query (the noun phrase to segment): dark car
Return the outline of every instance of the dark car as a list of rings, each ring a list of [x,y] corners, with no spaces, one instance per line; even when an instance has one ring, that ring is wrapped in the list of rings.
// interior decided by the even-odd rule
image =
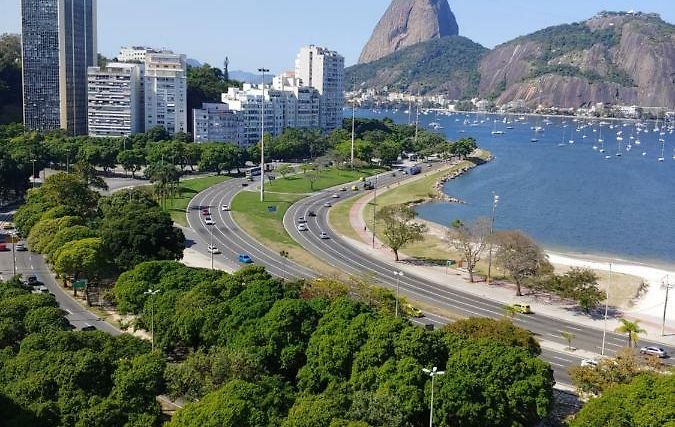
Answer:
[[[309,217],[316,217],[316,213],[313,211],[309,211],[308,214]]]
[[[83,329],[80,330],[87,332],[91,331],[95,331],[98,329],[95,326],[91,325],[87,325],[81,328]]]

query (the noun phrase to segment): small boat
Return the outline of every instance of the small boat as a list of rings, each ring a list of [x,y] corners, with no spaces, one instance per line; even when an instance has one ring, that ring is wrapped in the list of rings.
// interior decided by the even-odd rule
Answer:
[[[647,155],[646,151],[645,153],[644,151],[642,154],[643,157]]]
[[[536,138],[532,138],[530,141],[534,143],[538,142],[538,139]]]
[[[605,155],[605,159],[611,159],[611,156],[607,155],[606,157]]]

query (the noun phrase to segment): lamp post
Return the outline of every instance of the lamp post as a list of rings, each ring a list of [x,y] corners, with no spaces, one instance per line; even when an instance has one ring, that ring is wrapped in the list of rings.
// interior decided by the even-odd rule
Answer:
[[[376,217],[377,195],[377,191],[378,177],[376,174],[375,179],[375,183],[373,187],[374,193],[373,206],[372,227],[372,247],[375,248],[375,237],[376,229],[375,231],[376,223]]]
[[[669,291],[672,285],[670,284],[669,280],[669,276],[666,276],[665,280],[666,294],[665,292],[664,310],[663,315],[661,332],[661,336],[665,336],[665,326],[667,310]]]
[[[490,239],[489,260],[488,265],[487,284],[489,285],[491,282],[491,268],[492,264],[493,244],[493,239],[492,239],[494,231],[494,227],[496,211],[499,201],[500,197],[493,192],[493,201],[491,221],[490,232]]]
[[[395,316],[399,318],[399,298],[400,278],[405,275],[402,271],[398,271],[393,273],[396,277],[396,289],[395,310]]]
[[[606,335],[607,329],[608,309],[609,291],[611,286],[612,276],[612,265],[610,262],[609,267],[609,280],[608,285],[606,291],[606,296],[604,316],[603,332],[602,341],[601,351],[601,355],[605,356],[605,351]]]
[[[430,412],[430,416],[429,427],[433,427],[433,419],[434,397],[434,380],[436,376],[443,375],[445,374],[445,371],[438,371],[436,366],[430,370],[423,367],[423,371],[430,376],[432,381],[431,386],[431,395]]]
[[[152,297],[151,304],[151,346],[153,352],[154,350],[154,299],[153,297],[157,295],[160,291],[161,290],[153,290],[149,289],[143,293],[145,294],[143,295],[148,295],[151,299]]]
[[[265,115],[265,73],[270,70],[262,67],[257,70],[262,74],[262,86],[261,109],[261,159],[260,166],[261,170],[260,193],[260,201],[264,203],[264,177],[265,167],[264,144],[264,137]]]

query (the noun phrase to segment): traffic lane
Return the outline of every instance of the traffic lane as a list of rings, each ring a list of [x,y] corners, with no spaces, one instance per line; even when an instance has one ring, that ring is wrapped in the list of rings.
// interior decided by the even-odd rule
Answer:
[[[291,273],[303,278],[313,277],[313,272],[286,260],[261,245],[253,239],[236,224],[228,211],[224,213],[221,208],[222,204],[231,204],[231,200],[241,189],[241,180],[236,180],[207,190],[194,198],[192,202],[188,218],[191,228],[196,229],[204,242],[211,238],[211,231],[213,231],[214,242],[229,250],[231,256],[238,258],[239,253],[250,255],[255,263],[266,266],[271,274],[278,277],[287,277]],[[219,218],[220,220],[215,227],[205,225],[199,207],[208,207],[213,218]],[[214,227],[210,230],[206,227]]]

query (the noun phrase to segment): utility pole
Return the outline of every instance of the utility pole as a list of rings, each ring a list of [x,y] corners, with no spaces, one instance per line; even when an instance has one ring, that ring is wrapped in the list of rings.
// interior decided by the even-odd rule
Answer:
[[[148,295],[151,299],[151,346],[153,353],[154,351],[154,298],[160,291],[159,289],[155,290],[150,289],[146,291],[145,290],[144,295]]]
[[[608,307],[609,291],[611,286],[612,276],[612,265],[610,262],[609,267],[609,279],[608,286],[606,290],[606,296],[604,316],[603,335],[602,340],[601,355],[605,356],[605,351],[606,335],[607,329]]]
[[[430,369],[423,368],[423,372],[424,372],[431,376],[432,381],[431,386],[431,393],[430,412],[430,416],[429,427],[433,427],[433,419],[434,397],[434,380],[436,376],[443,375],[445,374],[445,371],[437,371],[437,367],[433,367],[430,371]]]
[[[491,281],[491,272],[493,249],[493,238],[494,228],[496,209],[498,205],[499,200],[499,196],[493,192],[493,201],[491,222],[490,233],[490,240],[489,259],[487,279],[487,284],[490,285]]]
[[[372,248],[375,248],[375,235],[376,229],[375,231],[376,223],[376,218],[377,196],[377,188],[378,178],[379,177],[375,176],[375,183],[373,187],[374,191],[373,207],[372,224]]]
[[[12,249],[13,269],[13,277],[16,276],[16,258],[15,245],[16,237],[15,235],[11,235],[12,245]]]
[[[669,282],[669,276],[665,276],[666,283],[665,281],[666,291],[664,305],[664,310],[663,314],[662,325],[661,336],[665,336],[665,326],[667,310],[668,300],[669,294],[669,290],[671,286]]]
[[[261,159],[260,166],[261,170],[260,193],[260,201],[264,203],[264,183],[265,167],[264,144],[265,115],[265,73],[270,70],[262,67],[257,70],[262,73],[262,87],[261,110]]]
[[[397,280],[396,285],[396,291],[395,310],[395,315],[398,319],[399,315],[399,298],[400,278],[405,274],[401,271],[393,272],[396,276]]]

